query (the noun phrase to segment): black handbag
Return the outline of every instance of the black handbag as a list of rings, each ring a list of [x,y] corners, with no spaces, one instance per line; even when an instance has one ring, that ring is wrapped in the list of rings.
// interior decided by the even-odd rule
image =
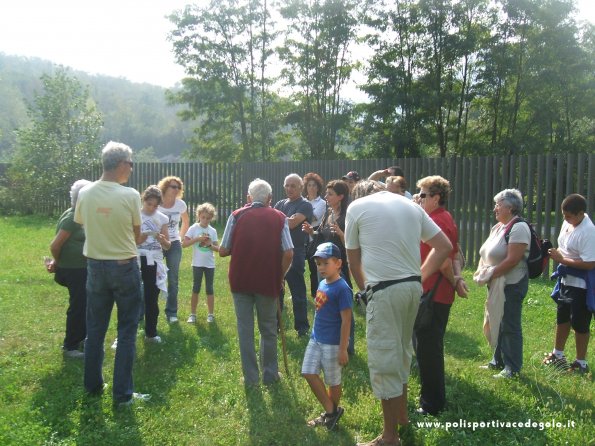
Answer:
[[[418,311],[414,325],[414,331],[428,329],[432,323],[434,308],[434,304],[433,297],[440,282],[442,278],[442,274],[440,274],[435,284],[431,290],[423,293],[421,297]]]

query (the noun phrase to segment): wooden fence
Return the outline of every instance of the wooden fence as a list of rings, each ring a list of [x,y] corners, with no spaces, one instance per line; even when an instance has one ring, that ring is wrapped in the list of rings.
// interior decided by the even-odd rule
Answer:
[[[163,177],[169,175],[179,176],[185,183],[185,200],[188,204],[192,222],[195,207],[205,201],[211,201],[217,208],[220,221],[224,223],[230,212],[242,205],[245,201],[247,186],[253,178],[263,178],[273,186],[273,202],[284,197],[283,182],[285,175],[296,172],[301,176],[308,172],[317,172],[326,181],[339,178],[349,171],[356,170],[364,177],[377,170],[394,165],[402,166],[411,191],[415,191],[416,180],[428,175],[440,175],[450,180],[453,190],[447,206],[458,225],[461,245],[471,266],[478,263],[478,251],[494,223],[493,210],[493,196],[504,188],[518,188],[524,194],[526,205],[524,216],[535,224],[537,232],[546,238],[556,240],[562,221],[560,205],[564,197],[571,193],[579,193],[587,198],[589,211],[592,218],[595,204],[595,154],[573,154],[549,155],[471,157],[467,158],[436,158],[312,161],[293,161],[269,163],[224,163],[208,164],[195,162],[177,163],[135,163],[133,173],[128,184],[141,192],[150,184],[155,184]],[[70,185],[64,185],[64,195],[56,198],[54,205],[61,209],[68,207],[67,193]],[[99,178],[101,171],[94,169],[81,175],[91,180]],[[40,209],[47,209],[47,204],[40,204]]]

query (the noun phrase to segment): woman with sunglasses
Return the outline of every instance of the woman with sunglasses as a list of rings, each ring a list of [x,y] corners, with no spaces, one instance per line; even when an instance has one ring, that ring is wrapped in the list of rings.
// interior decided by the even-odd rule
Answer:
[[[189,219],[186,203],[182,200],[183,194],[183,182],[179,177],[173,176],[167,176],[160,181],[158,186],[162,194],[162,201],[158,208],[159,211],[167,216],[169,221],[168,223],[169,239],[171,243],[170,249],[164,252],[164,256],[168,270],[168,290],[165,311],[168,322],[173,323],[178,321],[177,313],[178,307],[178,302],[177,298],[178,294],[179,268],[182,256],[182,248],[181,241],[184,237],[189,227]]]
[[[442,177],[437,175],[423,178],[417,182],[419,204],[446,235],[452,244],[453,249],[438,271],[423,282],[422,287],[425,292],[435,289],[432,299],[433,303],[433,310],[431,322],[428,327],[417,327],[414,332],[416,339],[415,347],[421,384],[418,413],[424,415],[430,414],[435,415],[444,409],[446,402],[444,360],[444,337],[451,307],[456,291],[460,297],[466,297],[468,289],[461,275],[461,268],[458,257],[458,230],[453,218],[445,207],[451,190],[449,182]],[[427,243],[421,243],[421,259],[423,263],[430,253],[432,248]]]

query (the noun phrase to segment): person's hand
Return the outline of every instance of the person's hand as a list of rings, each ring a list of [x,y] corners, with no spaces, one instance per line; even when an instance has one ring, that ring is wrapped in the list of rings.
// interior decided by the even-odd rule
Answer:
[[[463,278],[457,278],[455,289],[457,293],[458,296],[462,298],[467,298],[468,296],[469,288]]]
[[[51,260],[50,262],[46,264],[46,269],[48,272],[49,273],[55,273],[56,267],[56,265],[55,260]]]
[[[349,358],[347,351],[347,349],[340,349],[339,352],[339,357],[338,355],[339,363],[342,367],[343,366],[347,365]]]
[[[302,231],[307,233],[312,236],[314,231],[313,228],[308,222],[304,222],[302,225]]]
[[[548,251],[548,253],[551,259],[556,262],[560,264],[563,258],[562,254],[555,248],[550,248]]]
[[[199,242],[199,246],[204,247],[209,245],[210,237],[208,234],[203,234],[197,237],[197,241]]]
[[[330,225],[331,231],[332,233],[336,234],[340,237],[342,237],[343,233],[343,232],[337,224],[332,224]]]

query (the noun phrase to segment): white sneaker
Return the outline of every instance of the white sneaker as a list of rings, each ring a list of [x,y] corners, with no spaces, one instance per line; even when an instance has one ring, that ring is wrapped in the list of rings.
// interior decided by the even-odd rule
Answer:
[[[210,323],[214,322],[215,319],[213,314],[208,314],[207,318],[207,322]]]
[[[192,324],[196,323],[196,316],[195,314],[191,314],[188,319],[187,322],[188,323],[192,323]]]
[[[178,322],[178,318],[175,316],[171,316],[173,317],[169,317],[168,320],[169,323],[176,323]]]
[[[156,344],[162,343],[162,338],[161,340],[160,336],[156,336],[152,337],[145,337],[145,341],[149,343],[158,343]]]
[[[134,392],[131,397],[130,400],[118,403],[116,407],[122,408],[131,406],[140,402],[145,402],[150,400],[152,395],[148,394],[143,394]]]
[[[115,350],[117,349],[118,341],[118,339],[116,338],[111,346],[112,349]]]

